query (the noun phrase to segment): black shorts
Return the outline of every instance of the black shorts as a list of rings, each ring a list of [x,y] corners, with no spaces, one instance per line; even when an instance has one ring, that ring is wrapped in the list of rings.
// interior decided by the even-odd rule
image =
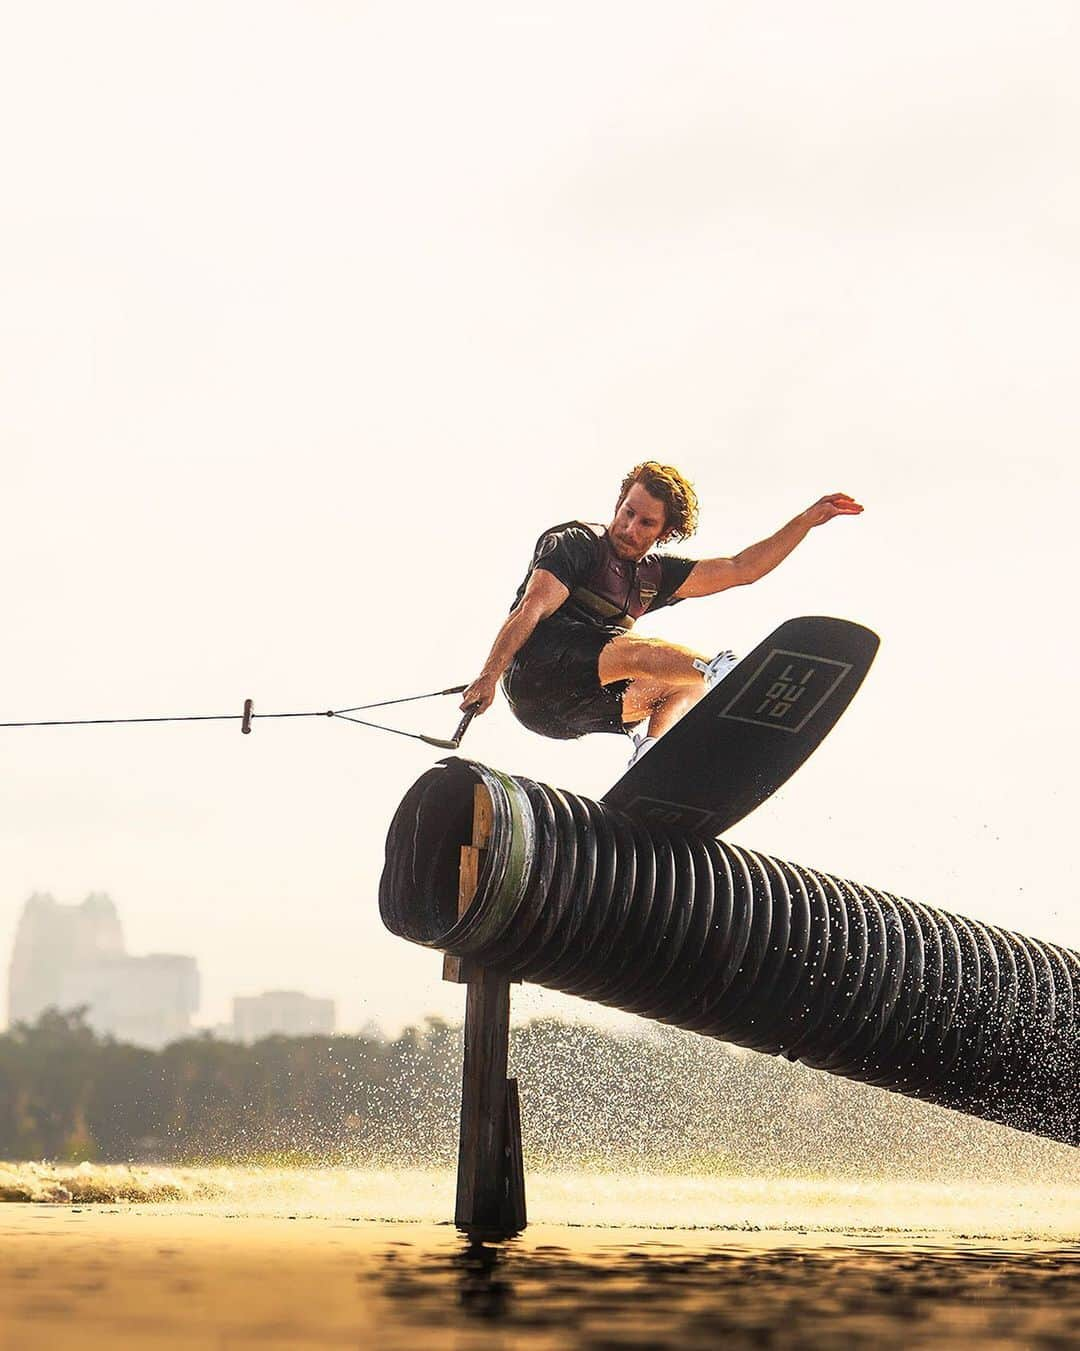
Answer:
[[[565,623],[538,627],[507,669],[500,682],[516,720],[531,731],[553,739],[575,739],[592,732],[624,733],[627,729],[622,717],[622,696],[630,681],[624,680],[601,686],[598,673],[599,654],[605,645],[625,631],[620,628]]]

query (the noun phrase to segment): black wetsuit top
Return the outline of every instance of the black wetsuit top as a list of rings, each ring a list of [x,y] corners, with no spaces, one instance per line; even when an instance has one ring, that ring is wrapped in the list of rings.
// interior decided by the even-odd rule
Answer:
[[[637,562],[620,558],[611,546],[605,527],[573,520],[551,528],[537,542],[530,568],[518,589],[514,604],[521,600],[532,572],[538,568],[551,572],[570,592],[563,605],[539,626],[550,623],[583,623],[596,627],[628,629],[645,613],[677,602],[673,593],[683,584],[696,561],[652,552]]]
[[[693,568],[694,560],[652,553],[637,562],[619,558],[611,546],[604,527],[575,521],[553,527],[538,540],[529,571],[518,589],[515,605],[521,600],[532,572],[537,568],[551,572],[571,593],[552,615],[539,622],[502,677],[502,685],[514,715],[524,726],[545,736],[567,739],[598,731],[623,732],[622,696],[628,681],[600,684],[598,668],[600,650],[647,612],[679,602],[673,596]]]

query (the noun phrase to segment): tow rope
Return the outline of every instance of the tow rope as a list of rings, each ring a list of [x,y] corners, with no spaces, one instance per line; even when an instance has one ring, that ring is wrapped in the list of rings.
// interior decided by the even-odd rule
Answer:
[[[440,749],[457,750],[478,708],[474,703],[464,713],[451,739],[443,739],[416,732],[412,732],[351,716],[357,712],[409,702],[463,693],[468,686],[463,685],[424,694],[402,697],[338,709],[296,712],[255,713],[253,699],[245,699],[242,712],[238,714],[206,715],[185,715],[8,722],[0,723],[0,728],[20,728],[206,721],[240,721],[242,734],[250,734],[254,719],[322,717],[337,718],[359,725],[416,739]]]

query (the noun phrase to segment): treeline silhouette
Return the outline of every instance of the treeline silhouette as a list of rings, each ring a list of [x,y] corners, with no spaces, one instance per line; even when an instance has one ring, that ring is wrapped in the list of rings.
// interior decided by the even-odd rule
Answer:
[[[437,1019],[390,1040],[372,1036],[271,1036],[251,1045],[200,1035],[153,1050],[99,1036],[86,1023],[84,1010],[49,1010],[32,1024],[18,1023],[0,1036],[0,1157],[15,1159],[188,1162],[271,1159],[283,1162],[348,1161],[361,1153],[368,1159],[404,1159],[399,1127],[448,1110],[447,1078],[458,1051],[459,1033]],[[443,1162],[445,1123],[432,1117],[428,1128]]]
[[[0,1036],[0,1159],[185,1164],[231,1163],[449,1167],[456,1161],[461,1063],[461,1029],[434,1017],[397,1035],[271,1036],[248,1046],[203,1034],[155,1051],[114,1041],[89,1029],[82,1010],[49,1010],[33,1024],[19,1023]],[[1042,1177],[1047,1169],[1080,1182],[1080,1152],[688,1033],[650,1024],[642,1036],[625,1036],[547,1017],[513,1029],[510,1071],[520,1079],[526,1163],[531,1167],[735,1173],[941,1176]]]

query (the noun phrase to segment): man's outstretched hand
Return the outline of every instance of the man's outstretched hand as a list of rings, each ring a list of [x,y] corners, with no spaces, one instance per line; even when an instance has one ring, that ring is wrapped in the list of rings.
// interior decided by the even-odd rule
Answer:
[[[811,527],[822,524],[840,515],[857,515],[863,511],[863,506],[845,493],[833,493],[822,497],[803,514]]]

